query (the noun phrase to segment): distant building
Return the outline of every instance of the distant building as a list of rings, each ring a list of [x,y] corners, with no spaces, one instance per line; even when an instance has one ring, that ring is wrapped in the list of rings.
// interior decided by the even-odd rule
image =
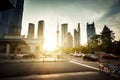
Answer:
[[[33,23],[29,23],[28,30],[28,34],[27,38],[34,38],[34,31],[35,25]]]
[[[70,32],[68,32],[67,35],[67,48],[73,48],[73,38]]]
[[[44,39],[43,40],[44,36],[43,33],[44,35],[44,30],[43,32],[44,28],[44,21],[39,21],[38,26],[38,37],[36,40],[34,37],[35,29],[35,25],[33,23],[29,23],[28,30],[28,37],[26,38],[24,38],[24,40],[28,45],[30,49],[30,53],[41,53],[43,49]]]
[[[67,42],[67,38],[68,28],[68,24],[62,24],[61,27],[61,47],[66,47],[67,45],[66,46]]]
[[[80,45],[80,23],[78,23],[78,25],[77,29],[74,29],[74,47],[79,47]]]
[[[78,47],[80,45],[78,44],[79,42],[78,39],[79,41],[78,37],[78,33],[76,29],[74,29],[74,47]]]
[[[39,20],[41,21],[38,21],[38,27],[37,34],[37,38],[40,42],[38,47],[36,47],[37,49],[36,50],[38,51],[43,49],[44,41],[44,30],[45,24],[43,20]]]
[[[95,28],[95,26],[94,21],[92,24],[88,24],[87,22],[87,42],[89,43],[91,38],[96,35]]]
[[[10,35],[17,36],[21,34],[22,20],[23,10],[24,0],[16,0],[12,1],[14,0],[8,0],[13,3],[10,3],[14,5],[12,6],[15,8],[11,8],[11,9],[0,12],[0,38],[2,38],[4,34],[5,35]]]
[[[78,29],[77,27],[78,35],[78,43],[80,47],[80,34],[81,36],[80,31],[80,23],[78,23]]]
[[[111,39],[111,30],[105,25],[101,33],[102,35],[102,43],[104,44],[108,43],[106,44],[111,44],[112,40]]]
[[[44,21],[42,20],[38,22],[38,28],[37,37],[41,39],[44,39]]]

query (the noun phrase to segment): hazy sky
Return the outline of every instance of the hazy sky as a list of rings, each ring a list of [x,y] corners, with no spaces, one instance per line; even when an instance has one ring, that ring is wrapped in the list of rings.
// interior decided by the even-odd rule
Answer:
[[[115,33],[115,35],[117,40],[120,39],[120,4],[120,0],[25,0],[24,5],[23,21],[22,28],[22,34],[27,34],[28,23],[30,22],[35,24],[35,28],[37,29],[38,25],[38,21],[40,20],[44,20],[45,22],[45,38],[46,44],[49,42],[53,42],[53,45],[56,41],[56,33],[57,23],[57,19],[59,19],[59,26],[61,30],[61,24],[64,23],[68,23],[68,30],[73,36],[73,32],[75,28],[77,28],[78,23],[80,23],[81,31],[81,43],[84,44],[85,44],[87,40],[86,35],[86,23],[92,23],[94,20],[95,24],[96,32],[98,35],[102,30],[105,24],[106,25]]]

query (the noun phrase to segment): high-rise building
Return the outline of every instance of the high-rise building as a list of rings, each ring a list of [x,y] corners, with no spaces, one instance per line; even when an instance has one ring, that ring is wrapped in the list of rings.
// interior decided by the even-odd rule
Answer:
[[[77,27],[78,37],[78,44],[80,47],[80,23],[78,23],[78,29]]]
[[[13,36],[15,35],[16,36],[21,34],[22,21],[23,9],[24,0],[14,0],[17,1],[13,4],[16,4],[15,8],[11,8],[11,9],[0,12],[0,37],[1,39],[4,34],[5,34]]]
[[[87,42],[89,43],[92,37],[96,35],[95,28],[95,26],[94,21],[92,24],[88,24],[87,22]]]
[[[34,38],[34,27],[35,27],[33,23],[29,23],[28,30],[28,38]]]
[[[78,36],[77,31],[78,30],[74,29],[74,47],[77,47],[78,43],[77,45],[78,41],[77,36]]]
[[[80,23],[78,23],[78,25],[77,29],[74,29],[74,47],[79,47],[80,45]]]
[[[29,50],[26,48],[30,46],[27,46],[27,45],[23,39],[24,39],[24,36],[20,36],[21,32],[22,19],[23,11],[24,0],[1,0],[0,3],[0,12],[1,10],[0,15],[0,44],[1,42],[0,47],[4,47],[3,48],[2,52],[8,54],[13,53],[11,54],[16,53],[14,54],[20,53],[24,53],[23,49],[22,50],[23,46],[27,49],[24,49],[27,51]],[[19,45],[19,50],[18,48]],[[27,47],[25,47],[26,45]]]
[[[66,47],[67,42],[67,38],[68,28],[68,24],[64,23],[66,24],[62,24],[61,27],[61,45],[62,47]]]
[[[38,22],[38,30],[37,34],[38,38],[43,39],[44,39],[44,21],[42,20]]]
[[[34,38],[35,26],[33,23],[29,23],[28,36],[28,37],[24,39],[29,46],[30,48],[30,52],[33,53],[39,53],[43,51],[44,39],[44,21],[39,21],[38,24],[38,34],[37,32],[38,36],[36,40],[36,38]]]
[[[67,48],[72,48],[73,46],[73,38],[70,32],[68,32],[67,35]]]

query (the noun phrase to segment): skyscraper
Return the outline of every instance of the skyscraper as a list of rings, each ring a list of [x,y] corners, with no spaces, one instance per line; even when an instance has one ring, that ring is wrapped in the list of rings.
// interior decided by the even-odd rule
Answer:
[[[78,37],[77,31],[78,30],[74,29],[74,47],[78,47],[78,43],[77,45],[78,41],[78,40],[77,37],[78,39],[77,35]]]
[[[35,27],[33,23],[29,23],[28,30],[28,38],[34,38],[34,27]]]
[[[43,39],[44,39],[44,21],[42,20],[38,22],[38,30],[37,34],[38,38]]]
[[[20,35],[21,33],[21,26],[22,22],[23,8],[24,0],[16,0],[15,4],[16,4],[15,8],[12,8],[8,10],[6,10],[2,12],[0,12],[0,27],[1,25],[0,30],[0,36],[1,38],[4,34],[11,35]]]
[[[79,47],[80,45],[80,23],[78,23],[78,25],[77,29],[74,29],[74,47]]]
[[[67,35],[67,48],[72,48],[73,46],[73,38],[70,32],[68,32]]]
[[[62,24],[61,27],[61,45],[62,47],[66,47],[67,42],[67,38],[68,28],[68,24],[64,23],[66,24]]]
[[[87,41],[89,44],[90,39],[94,36],[96,35],[94,21],[92,24],[88,24],[87,22]]]

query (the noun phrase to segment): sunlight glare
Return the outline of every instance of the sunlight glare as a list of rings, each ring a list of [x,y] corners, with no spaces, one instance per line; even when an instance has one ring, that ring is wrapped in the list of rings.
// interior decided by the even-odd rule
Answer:
[[[52,51],[55,50],[56,46],[56,44],[54,40],[52,39],[48,39],[48,37],[45,41],[43,49],[46,50]]]

